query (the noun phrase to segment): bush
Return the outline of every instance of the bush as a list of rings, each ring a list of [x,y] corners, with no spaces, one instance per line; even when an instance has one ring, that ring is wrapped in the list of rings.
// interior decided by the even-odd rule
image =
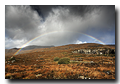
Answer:
[[[58,64],[69,64],[70,62],[70,58],[61,58],[60,60],[59,58]]]
[[[58,61],[60,58],[59,57],[55,57],[54,60],[54,61]]]

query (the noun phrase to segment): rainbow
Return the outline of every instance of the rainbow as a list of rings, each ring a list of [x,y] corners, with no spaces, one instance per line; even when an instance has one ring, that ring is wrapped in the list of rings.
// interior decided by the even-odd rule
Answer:
[[[32,39],[26,43],[17,51],[12,55],[17,55],[19,51],[20,52],[24,47],[24,46],[29,44],[35,40],[46,35],[53,34],[53,33],[66,32],[67,31],[53,31],[52,32],[48,32],[40,35]],[[104,43],[98,39],[90,35],[84,33],[76,32],[74,33],[79,33],[89,37],[96,40],[102,44],[105,45],[105,43]],[[71,32],[73,31],[68,31],[67,32]]]
[[[93,39],[98,41],[99,42],[104,45],[107,45],[98,39],[90,35],[83,33],[81,34],[84,34],[86,36],[87,36]]]

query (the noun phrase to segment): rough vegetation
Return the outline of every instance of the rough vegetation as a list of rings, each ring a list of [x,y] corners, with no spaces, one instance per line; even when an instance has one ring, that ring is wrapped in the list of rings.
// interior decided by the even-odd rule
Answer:
[[[58,64],[69,64],[70,63],[70,59],[68,58],[61,58],[58,62]]]
[[[15,55],[13,56],[14,53],[10,52],[5,57],[5,78],[8,79],[115,79],[115,54],[101,54],[103,55],[92,54],[72,53],[72,51],[78,50],[82,48],[87,49],[88,47],[91,48],[95,47],[95,48],[99,47],[115,49],[115,46],[109,46],[97,44],[85,44],[75,45],[71,44],[73,45],[68,45],[55,47],[49,48],[38,49],[28,50],[24,50],[20,52],[22,54]],[[60,58],[58,61],[54,61],[55,57]],[[62,62],[59,64],[60,59]],[[62,63],[65,62],[64,64]]]
[[[54,61],[58,61],[60,58],[59,57],[55,57],[54,60]]]

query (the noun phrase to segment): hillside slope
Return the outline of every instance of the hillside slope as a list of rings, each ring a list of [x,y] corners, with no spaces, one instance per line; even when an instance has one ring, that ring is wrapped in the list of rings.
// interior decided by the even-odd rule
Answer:
[[[115,79],[115,54],[104,54],[100,55],[94,54],[88,54],[74,53],[70,52],[74,50],[74,49],[87,48],[96,48],[100,47],[103,48],[107,47],[110,48],[115,48],[115,45],[114,47],[98,44],[69,44],[71,45],[57,46],[58,47],[44,48],[19,51],[23,53],[21,53],[13,56],[14,55],[5,56],[5,78],[8,79]],[[69,58],[71,60],[66,62],[68,62],[68,64],[59,64],[59,60],[57,61],[53,60],[57,57],[61,59],[65,58]]]

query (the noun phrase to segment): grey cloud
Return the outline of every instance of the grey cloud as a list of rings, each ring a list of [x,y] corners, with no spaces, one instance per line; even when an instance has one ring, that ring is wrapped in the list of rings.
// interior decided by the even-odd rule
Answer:
[[[109,31],[113,31],[114,30],[115,22],[115,10],[114,6],[6,6],[5,25],[6,36],[9,38],[16,40],[26,39],[26,42],[35,37],[41,35],[45,33],[48,33],[44,36],[42,36],[31,43],[31,44],[35,45],[62,45],[72,43],[76,43],[81,36],[80,33],[90,33],[94,35],[92,36],[97,36],[96,34],[99,32],[108,32],[108,37],[109,35]],[[103,34],[99,34],[99,37],[103,37],[105,33]],[[50,32],[53,32],[54,31],[59,31],[59,32],[47,34]],[[80,41],[78,42],[82,42],[84,41]],[[91,30],[92,30],[94,31],[90,31]],[[44,18],[44,22],[43,20]]]
[[[38,33],[37,30],[37,28],[41,22],[40,23],[40,19],[43,19],[37,15],[36,11],[32,11],[29,6],[6,6],[5,21],[5,27],[6,31],[11,33],[13,35],[8,34],[10,35],[7,36],[13,39],[15,38],[16,39],[20,39],[24,37],[25,37],[28,39],[35,37],[34,33]],[[31,38],[26,37],[29,36]],[[33,35],[30,35],[31,34]]]
[[[52,8],[59,7],[56,5],[30,5],[30,6],[33,10],[37,11],[37,13],[45,19],[48,15],[49,13],[52,9]]]
[[[24,39],[20,40],[14,40],[6,37],[5,40],[5,48],[9,48],[8,49],[17,47],[18,48],[19,48],[28,41]]]
[[[111,28],[114,27],[115,23],[115,6],[113,5],[114,6],[108,5],[109,6],[104,5],[98,6],[99,5],[88,6],[90,5],[86,6],[85,5],[81,6],[72,6],[68,7],[70,10],[70,14],[74,15],[75,16],[81,16],[82,20],[81,19],[82,24],[84,24],[83,26],[85,26],[86,29],[86,26],[84,25],[86,25],[90,28],[87,28],[88,29],[92,28],[93,27],[97,28],[101,27],[101,31],[104,27],[104,30],[108,30],[111,26]]]

